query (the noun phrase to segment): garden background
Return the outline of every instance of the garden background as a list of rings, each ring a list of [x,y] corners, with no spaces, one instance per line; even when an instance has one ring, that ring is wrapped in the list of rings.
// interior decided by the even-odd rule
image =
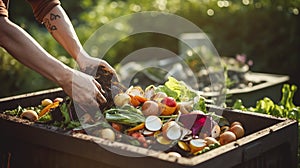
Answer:
[[[263,72],[275,74],[290,75],[289,83],[295,84],[300,88],[299,70],[300,72],[300,17],[299,13],[300,7],[300,0],[155,0],[151,1],[147,0],[82,0],[78,1],[70,0],[61,0],[62,5],[70,17],[82,44],[101,26],[118,17],[137,12],[146,11],[159,11],[173,13],[189,20],[200,27],[204,32],[208,34],[220,55],[225,56],[234,57],[238,54],[244,54],[255,63],[250,69],[255,72]],[[0,47],[0,78],[1,84],[0,97],[4,97],[51,88],[57,87],[54,83],[50,81],[19,63]],[[29,33],[50,53],[58,59],[68,65],[74,67],[75,63],[62,47],[58,44],[46,30],[43,25],[41,25],[34,19],[31,8],[25,1],[10,0],[10,19],[22,27]],[[111,48],[104,58],[112,65],[115,66],[127,55],[136,50],[147,47],[160,47],[178,53],[178,41],[169,37],[163,36],[156,34],[147,33],[132,36],[121,41]],[[294,100],[295,104],[300,104],[300,92],[298,89]],[[106,36],[106,38],[113,38],[114,34]]]

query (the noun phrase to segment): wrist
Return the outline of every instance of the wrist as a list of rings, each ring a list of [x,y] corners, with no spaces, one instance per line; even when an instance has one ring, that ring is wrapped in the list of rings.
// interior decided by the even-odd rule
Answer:
[[[74,69],[71,68],[67,66],[63,66],[61,70],[58,70],[61,72],[56,73],[57,75],[55,77],[55,82],[60,86],[63,88],[70,87],[72,84],[72,80],[74,72]]]
[[[75,60],[77,63],[80,69],[81,70],[83,70],[84,71],[86,67],[87,67],[89,63],[88,64],[90,57],[83,49],[82,51],[78,52],[77,56],[76,54],[76,58]]]

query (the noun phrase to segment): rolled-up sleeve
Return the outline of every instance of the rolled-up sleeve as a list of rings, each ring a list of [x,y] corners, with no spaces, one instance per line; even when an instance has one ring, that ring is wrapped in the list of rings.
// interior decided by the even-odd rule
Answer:
[[[38,22],[42,23],[42,21],[46,14],[48,14],[56,5],[60,5],[60,1],[58,0],[27,0],[27,1],[31,6],[35,17]]]
[[[8,6],[8,1],[6,0],[0,0],[0,14],[1,16],[5,16],[8,17],[8,8],[7,10]]]

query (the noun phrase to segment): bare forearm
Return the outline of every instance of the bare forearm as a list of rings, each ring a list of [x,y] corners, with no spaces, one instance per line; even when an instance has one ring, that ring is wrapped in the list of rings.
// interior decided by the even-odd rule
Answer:
[[[1,24],[5,24],[4,28],[1,30],[3,34],[1,38],[2,43],[1,44],[9,53],[23,64],[36,71],[44,76],[49,79],[60,85],[66,79],[68,75],[71,75],[71,69],[62,63],[58,61],[46,52],[35,40],[22,29],[16,25],[11,22],[6,18],[1,17]]]
[[[43,22],[47,29],[52,35],[65,49],[78,63],[79,57],[85,56],[87,55],[83,49],[83,48],[78,38],[71,22],[69,18],[62,7],[60,6],[56,6],[44,17]]]

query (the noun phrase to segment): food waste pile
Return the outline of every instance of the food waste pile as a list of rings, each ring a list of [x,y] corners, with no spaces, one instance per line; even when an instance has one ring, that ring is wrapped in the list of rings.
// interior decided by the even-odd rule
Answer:
[[[238,121],[230,122],[225,118],[212,111],[208,111],[206,105],[208,101],[200,95],[198,91],[192,89],[182,81],[179,81],[170,76],[167,81],[162,85],[155,86],[151,85],[144,88],[137,86],[132,86],[124,91],[119,93],[112,97],[114,103],[110,108],[91,112],[83,109],[80,114],[75,112],[74,103],[69,97],[58,97],[54,99],[47,98],[42,100],[38,106],[24,107],[19,106],[16,109],[3,111],[4,114],[15,116],[29,120],[35,124],[41,124],[47,126],[53,126],[70,134],[74,134],[80,132],[112,141],[121,142],[140,147],[163,151],[171,155],[178,157],[190,157],[202,154],[241,138],[246,134],[242,123]]]

